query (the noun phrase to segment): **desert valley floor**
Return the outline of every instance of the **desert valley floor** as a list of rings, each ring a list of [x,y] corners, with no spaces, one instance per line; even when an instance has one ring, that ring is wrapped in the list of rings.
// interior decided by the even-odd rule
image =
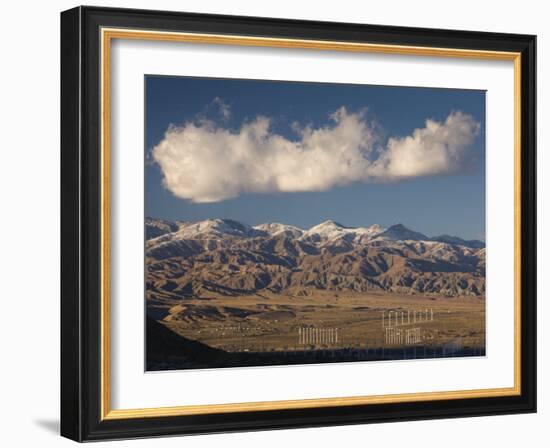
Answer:
[[[364,360],[436,357],[449,356],[472,356],[485,354],[485,300],[473,297],[445,298],[389,294],[340,293],[321,292],[314,297],[294,297],[267,293],[240,297],[189,298],[177,303],[149,307],[149,315],[160,320],[162,326],[171,332],[175,345],[180,335],[182,351],[176,350],[169,355],[151,354],[150,370],[165,368],[216,367],[239,365],[252,365]],[[183,348],[188,341],[197,341],[206,347],[195,362],[192,355],[187,357]],[[206,346],[223,352],[209,356]],[[307,352],[324,352],[326,356],[308,356]],[[227,353],[237,355],[235,360],[228,359]],[[150,330],[152,338],[159,328]]]

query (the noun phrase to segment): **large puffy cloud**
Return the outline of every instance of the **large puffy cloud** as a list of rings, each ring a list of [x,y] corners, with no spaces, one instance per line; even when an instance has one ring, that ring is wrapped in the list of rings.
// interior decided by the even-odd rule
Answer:
[[[424,128],[417,129],[409,136],[402,138],[389,138],[385,146],[380,146],[374,127],[367,121],[365,111],[350,113],[343,107],[332,114],[330,124],[318,128],[294,126],[298,137],[292,140],[270,131],[270,119],[261,116],[243,124],[236,132],[206,120],[185,123],[181,126],[170,126],[163,139],[152,151],[153,160],[162,168],[164,186],[176,196],[196,202],[216,202],[246,193],[323,191],[336,186],[359,182],[393,181],[418,176],[458,173],[471,167],[474,158],[470,146],[479,130],[479,125],[472,117],[461,112],[452,112],[443,123],[427,120]]]
[[[470,146],[480,129],[479,123],[475,122],[472,117],[461,112],[452,112],[443,123],[427,119],[424,128],[414,130],[412,135],[402,138],[389,138],[385,149],[370,169],[370,174],[382,178],[394,179],[442,174],[451,174],[466,171],[471,168],[476,159]]]

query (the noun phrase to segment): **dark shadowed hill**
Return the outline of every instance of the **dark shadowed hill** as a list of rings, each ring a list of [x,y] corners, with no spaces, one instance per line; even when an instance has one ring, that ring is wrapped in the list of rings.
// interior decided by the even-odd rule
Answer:
[[[159,370],[165,365],[177,365],[183,368],[188,364],[195,368],[206,367],[214,365],[223,365],[229,356],[227,352],[213,348],[199,342],[188,339],[175,333],[163,325],[148,317],[146,327],[146,350],[147,370]]]

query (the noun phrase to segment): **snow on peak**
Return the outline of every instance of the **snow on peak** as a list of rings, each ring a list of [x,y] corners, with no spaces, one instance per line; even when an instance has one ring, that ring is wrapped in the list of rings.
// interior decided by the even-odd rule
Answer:
[[[358,232],[363,233],[370,236],[373,236],[383,232],[387,229],[378,224],[374,224],[364,228],[366,227],[361,227],[357,228]]]
[[[336,230],[340,230],[345,228],[344,226],[332,220],[327,220],[315,226],[311,227],[308,231],[310,233],[324,233]]]
[[[378,224],[373,224],[367,228],[374,232],[380,231],[384,231],[385,229],[384,227]]]
[[[297,227],[280,223],[264,223],[254,226],[253,229],[254,229],[272,236],[281,234],[285,234],[289,236],[296,237],[301,236],[304,232],[303,230]]]
[[[221,219],[217,218],[194,222],[181,222],[179,229],[176,233],[179,238],[218,237],[226,235],[243,236],[255,236],[259,233],[248,225],[229,219]]]
[[[193,240],[208,241],[212,240],[261,238],[272,237],[291,239],[319,247],[350,247],[354,245],[360,246],[376,242],[376,244],[390,244],[395,241],[403,241],[409,244],[415,242],[421,243],[421,249],[433,251],[440,250],[448,250],[451,246],[464,248],[470,251],[477,251],[485,247],[484,242],[475,240],[467,241],[460,238],[446,235],[430,238],[423,234],[409,229],[400,223],[386,229],[376,223],[367,227],[348,227],[331,220],[325,221],[305,231],[295,226],[274,222],[263,223],[253,227],[231,219],[208,219],[196,222],[188,221],[180,221],[172,222],[160,219],[146,218],[146,231],[147,247],[163,245],[184,240]]]
[[[310,237],[315,236],[324,239],[328,239],[330,240],[340,238],[346,236],[355,238],[370,237],[375,235],[384,231],[385,229],[378,224],[374,224],[368,227],[346,227],[332,220],[328,220],[309,229],[303,236]]]

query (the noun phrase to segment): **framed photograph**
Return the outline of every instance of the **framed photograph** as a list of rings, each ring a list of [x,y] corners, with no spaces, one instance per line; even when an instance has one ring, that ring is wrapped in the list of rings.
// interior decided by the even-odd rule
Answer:
[[[62,328],[61,434],[78,441],[301,427],[530,412],[536,412],[536,327],[535,36],[88,7],[80,7],[61,13]]]

